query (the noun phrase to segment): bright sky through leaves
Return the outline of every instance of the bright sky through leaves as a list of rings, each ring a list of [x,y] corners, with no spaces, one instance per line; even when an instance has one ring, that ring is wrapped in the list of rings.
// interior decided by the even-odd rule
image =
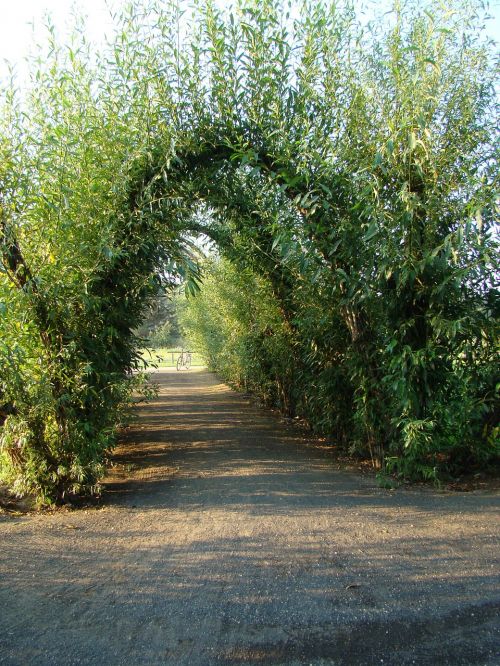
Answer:
[[[14,2],[7,0],[0,0],[1,13],[0,30],[0,78],[4,78],[8,71],[5,59],[15,65],[17,73],[23,77],[25,71],[24,58],[37,43],[44,43],[46,39],[46,33],[44,27],[44,16],[49,12],[58,32],[64,32],[66,27],[72,24],[71,13],[72,3],[67,0],[18,0]],[[110,17],[105,0],[83,0],[79,5],[78,10],[88,16],[88,36],[90,41],[97,43],[102,41],[105,33],[110,27]]]
[[[17,74],[24,78],[27,69],[23,60],[35,44],[45,42],[44,15],[49,12],[59,33],[63,33],[72,24],[71,13],[73,3],[67,0],[0,0],[0,80],[9,75],[6,60],[15,65]],[[96,45],[102,43],[105,34],[111,31],[112,23],[107,5],[120,6],[120,0],[111,3],[107,0],[83,0],[76,4],[78,12],[87,15],[87,38]],[[490,13],[493,17],[488,26],[489,33],[495,40],[500,41],[500,1],[496,0],[490,7]],[[219,4],[230,4],[229,0],[219,0]],[[381,2],[375,3],[380,10]]]

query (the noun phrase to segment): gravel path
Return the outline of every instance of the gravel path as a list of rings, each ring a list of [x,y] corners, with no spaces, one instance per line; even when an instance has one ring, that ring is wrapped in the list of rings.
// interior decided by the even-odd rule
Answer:
[[[0,513],[0,664],[122,665],[147,664],[206,666],[217,664],[319,665],[324,664],[476,664],[500,664],[499,520],[500,494],[493,492],[446,493],[425,489],[389,491],[377,488],[373,480],[337,466],[326,449],[229,389],[206,371],[192,370],[188,372],[163,371],[156,374],[162,390],[158,399],[139,408],[139,419],[117,451],[101,507],[13,517]]]

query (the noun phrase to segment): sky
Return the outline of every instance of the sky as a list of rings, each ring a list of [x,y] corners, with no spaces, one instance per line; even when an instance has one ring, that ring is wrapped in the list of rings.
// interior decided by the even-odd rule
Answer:
[[[23,61],[33,44],[45,42],[43,23],[44,15],[49,12],[58,31],[64,33],[71,21],[71,8],[73,4],[71,0],[0,0],[0,79],[4,78],[8,70],[5,59],[16,65],[16,69],[21,76],[25,70]],[[98,44],[102,42],[106,31],[110,30],[111,25],[109,12],[106,6],[106,0],[81,0],[78,4],[79,10],[88,16],[88,34],[89,40]]]
[[[18,74],[22,80],[26,71],[26,67],[23,61],[29,51],[32,44],[44,41],[43,16],[48,11],[51,15],[58,31],[64,33],[66,27],[70,21],[71,9],[73,4],[72,0],[0,0],[0,81],[7,76],[8,70],[5,60],[14,63]],[[80,0],[77,4],[78,10],[88,16],[87,33],[90,41],[97,44],[102,43],[105,34],[111,30],[110,12],[107,6],[110,0]],[[489,23],[489,34],[500,43],[500,0],[494,0],[490,5],[490,13],[494,16],[494,20]],[[111,0],[112,4],[119,4],[125,0]],[[230,0],[219,0],[220,4],[227,4]],[[34,22],[35,29],[29,24]]]

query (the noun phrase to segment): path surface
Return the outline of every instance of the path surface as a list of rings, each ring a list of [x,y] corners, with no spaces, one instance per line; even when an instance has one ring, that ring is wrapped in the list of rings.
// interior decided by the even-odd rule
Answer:
[[[377,488],[373,481],[337,467],[326,450],[224,386],[207,372],[193,370],[188,373],[160,372],[161,394],[156,401],[140,408],[140,419],[118,451],[101,508],[17,517],[0,516],[0,664],[115,665],[155,664],[207,666],[214,664],[267,664],[271,665],[342,664],[499,664],[499,495],[491,492],[447,493],[417,490],[388,491]]]

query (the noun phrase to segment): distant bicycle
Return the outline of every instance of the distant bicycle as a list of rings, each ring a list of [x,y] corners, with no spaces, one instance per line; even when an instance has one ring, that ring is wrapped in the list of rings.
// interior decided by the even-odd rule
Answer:
[[[192,357],[191,352],[185,351],[183,350],[179,356],[177,360],[176,366],[178,372],[183,369],[189,370],[191,363]]]

